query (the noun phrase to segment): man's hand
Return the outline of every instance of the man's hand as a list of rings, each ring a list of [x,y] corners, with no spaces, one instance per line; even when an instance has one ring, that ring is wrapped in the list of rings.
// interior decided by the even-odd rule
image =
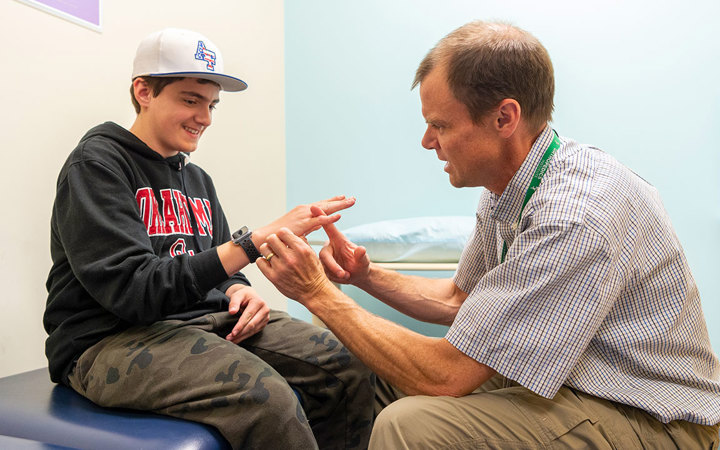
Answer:
[[[269,308],[265,302],[252,287],[247,286],[240,284],[235,284],[227,289],[226,294],[230,299],[229,309],[229,313],[233,315],[241,312],[237,323],[226,339],[236,344],[244,340],[262,330],[267,324],[269,320]]]
[[[338,196],[310,204],[297,206],[270,224],[253,230],[251,239],[258,249],[265,242],[268,236],[278,232],[282,228],[287,228],[297,235],[303,238],[308,234],[340,219],[340,215],[335,212],[351,207],[355,204],[355,198],[345,198],[345,196]],[[245,252],[232,242],[228,241],[217,247],[218,256],[226,273],[230,276],[254,261],[250,261]]]
[[[404,328],[394,323],[365,311],[350,298],[337,289],[325,275],[321,262],[310,246],[288,229],[282,229],[275,235],[271,235],[260,249],[265,258],[258,258],[256,264],[263,274],[285,295],[298,301],[319,317],[340,340],[375,373],[408,394],[463,396],[470,393],[493,375],[495,371],[464,354],[443,338],[427,337]]]
[[[325,271],[328,276],[333,282],[354,284],[368,277],[370,261],[365,248],[357,245],[350,241],[331,223],[323,226],[324,229],[329,239],[320,252],[320,259],[324,265]]]
[[[353,206],[355,202],[355,198],[345,198],[345,196],[337,196],[332,198],[306,205],[301,205],[297,206],[273,222],[254,231],[253,235],[258,237],[262,243],[268,235],[276,233],[283,227],[289,229],[298,236],[303,237],[310,233],[319,229],[325,225],[331,224],[340,219],[340,215],[335,213],[339,211]]]
[[[265,244],[261,245],[260,252],[265,256],[256,261],[258,268],[278,289],[283,295],[296,300],[306,306],[309,300],[324,291],[335,289],[330,280],[326,277],[321,263],[314,251],[305,240],[297,236],[289,228],[282,228],[275,234],[269,236]]]

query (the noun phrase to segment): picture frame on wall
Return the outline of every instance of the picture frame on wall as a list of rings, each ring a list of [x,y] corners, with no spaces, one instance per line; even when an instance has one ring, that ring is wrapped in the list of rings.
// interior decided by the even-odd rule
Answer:
[[[16,0],[18,1],[48,13],[69,21],[97,32],[102,32],[102,0]]]

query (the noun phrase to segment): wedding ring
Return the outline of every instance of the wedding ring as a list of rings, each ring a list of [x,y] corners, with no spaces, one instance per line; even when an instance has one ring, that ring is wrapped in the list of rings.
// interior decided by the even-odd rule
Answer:
[[[269,262],[275,255],[273,252],[271,252],[267,255],[263,257]]]

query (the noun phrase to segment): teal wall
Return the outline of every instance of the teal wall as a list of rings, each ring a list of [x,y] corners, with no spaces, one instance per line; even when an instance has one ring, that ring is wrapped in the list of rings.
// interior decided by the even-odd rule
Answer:
[[[430,215],[473,215],[480,191],[476,189],[453,189],[434,154],[419,146],[424,127],[417,91],[409,90],[418,62],[442,36],[472,19],[506,20],[535,34],[549,50],[556,73],[556,103],[553,125],[562,135],[599,146],[657,186],[662,195],[699,285],[710,334],[716,351],[720,349],[720,280],[717,257],[720,253],[720,82],[720,4],[717,0],[661,1],[491,1],[367,0],[360,2],[329,0],[285,1],[287,184],[288,206],[341,193],[358,197],[358,205],[344,213],[340,228],[378,220]],[[308,313],[291,301],[290,312],[302,316]]]

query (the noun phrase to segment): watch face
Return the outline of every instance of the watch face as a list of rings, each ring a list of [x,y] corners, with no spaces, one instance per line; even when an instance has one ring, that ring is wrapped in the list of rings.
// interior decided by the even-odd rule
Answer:
[[[248,232],[248,226],[244,226],[232,234],[232,238],[234,243],[239,244],[239,239]]]

